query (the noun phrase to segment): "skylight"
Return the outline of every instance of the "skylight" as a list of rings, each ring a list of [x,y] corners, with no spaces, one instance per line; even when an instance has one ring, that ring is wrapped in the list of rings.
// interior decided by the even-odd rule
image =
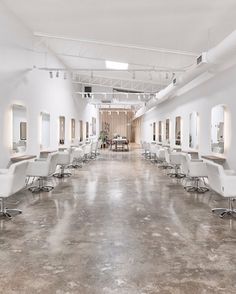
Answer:
[[[124,63],[111,61],[106,61],[106,67],[107,69],[118,70],[127,70],[128,68],[128,63]]]

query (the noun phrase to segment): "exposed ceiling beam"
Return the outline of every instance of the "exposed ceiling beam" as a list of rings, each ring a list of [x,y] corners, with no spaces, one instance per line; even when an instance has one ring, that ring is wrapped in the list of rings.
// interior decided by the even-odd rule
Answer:
[[[142,68],[124,69],[116,69],[98,68],[68,68],[70,69],[62,68],[58,68],[52,67],[54,68],[46,67],[41,67],[37,68],[40,70],[51,71],[69,71],[74,72],[83,71],[96,72],[94,71],[109,72],[165,72],[168,70],[161,70],[154,68]]]
[[[117,47],[123,48],[139,50],[157,52],[162,53],[173,54],[189,56],[197,57],[200,53],[178,50],[170,49],[140,46],[132,44],[127,44],[117,43],[105,41],[87,39],[73,38],[64,36],[48,34],[49,33],[38,32],[34,32],[34,36],[37,37],[47,38],[52,39],[58,39],[68,41],[84,43],[88,43],[92,44],[105,46],[114,47],[119,48]]]
[[[138,66],[149,67],[155,69],[155,71],[162,72],[160,71],[167,72],[185,72],[187,68],[191,67],[193,65],[191,64],[182,67],[178,67],[178,68],[160,66],[152,64],[145,64],[129,62],[129,65],[132,66]],[[107,58],[94,57],[82,55],[81,54],[77,55],[65,53],[61,53],[53,51],[59,56],[72,58],[89,59],[87,60],[101,61],[105,62],[105,61],[110,58],[105,59]],[[45,53],[47,52],[42,52]],[[40,53],[42,53],[41,51]]]

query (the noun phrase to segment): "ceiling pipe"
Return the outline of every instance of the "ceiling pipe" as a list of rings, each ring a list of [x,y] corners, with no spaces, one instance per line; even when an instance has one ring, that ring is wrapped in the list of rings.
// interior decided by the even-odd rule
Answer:
[[[235,64],[236,60],[229,62],[229,60],[236,56],[236,29],[222,41],[217,45],[211,49],[207,52],[204,52],[197,58],[195,66],[177,78],[173,80],[173,82],[156,94],[156,99],[151,98],[144,108],[138,111],[136,117],[142,116],[145,112],[161,103],[170,98],[174,98],[176,91],[182,88],[192,81],[200,76],[204,73],[212,69],[215,74],[220,71],[226,69],[224,63],[228,62],[227,67],[231,66]]]
[[[220,64],[226,61],[227,59],[233,57],[231,56],[236,56],[236,30],[229,35],[221,42],[217,45],[211,49],[206,53],[206,61],[211,64]]]

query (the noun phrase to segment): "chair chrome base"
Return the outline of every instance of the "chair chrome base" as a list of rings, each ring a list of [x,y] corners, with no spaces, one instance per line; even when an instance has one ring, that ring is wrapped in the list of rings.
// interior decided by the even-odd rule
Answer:
[[[60,173],[56,173],[52,176],[59,178],[70,177],[72,174],[68,172],[66,173],[64,172],[62,173],[58,172]]]
[[[204,193],[210,190],[206,187],[198,186],[187,186],[183,188],[188,192],[191,192]]]
[[[84,166],[81,164],[73,164],[69,167],[75,168],[73,169],[81,168]]]
[[[5,217],[9,219],[12,219],[12,211],[14,215],[15,214],[22,214],[22,211],[17,209],[11,209],[5,208],[5,211],[0,211],[0,216],[1,214],[4,218]]]
[[[180,172],[180,167],[179,165],[175,165],[173,166],[172,167],[172,168],[174,171],[167,174],[169,176],[173,178],[181,179],[185,177],[186,175]]]
[[[185,177],[185,174],[179,173],[168,173],[167,175],[173,178],[181,179]]]
[[[234,200],[234,198],[229,198],[228,201],[228,208],[213,208],[212,210],[213,214],[215,212],[222,212],[219,214],[220,218],[224,218],[227,215],[234,216],[232,215],[236,214],[236,209],[234,209],[232,203]]]
[[[62,178],[69,177],[72,175],[70,172],[65,172],[65,166],[61,166],[60,168],[60,172],[54,173],[53,176],[58,178]]]
[[[32,186],[28,188],[29,191],[33,193],[48,192],[49,192],[54,189],[54,187],[49,185],[44,185],[44,180],[43,178],[39,178],[38,180],[39,182],[38,186]]]
[[[52,186],[33,186],[28,189],[28,190],[32,192],[33,193],[48,192],[49,192],[55,188]]]
[[[197,193],[202,193],[202,194],[210,190],[205,186],[201,186],[200,183],[201,179],[196,177],[197,178],[189,178],[186,180],[194,181],[194,185],[185,186],[184,188],[187,192],[194,193],[194,192]],[[205,185],[205,181],[203,179],[203,181]]]
[[[3,197],[1,200],[1,204],[0,215],[9,219],[12,219],[12,212],[15,216],[15,214],[22,214],[22,211],[18,209],[7,209],[9,208],[5,207],[5,203]]]
[[[173,167],[169,165],[165,162],[162,162],[158,167],[158,168],[163,169],[172,169]]]
[[[236,214],[236,210],[234,209],[219,208],[216,208],[212,209],[213,214],[214,212],[218,212],[221,211],[220,215],[218,215],[222,218],[223,218],[227,215],[229,215],[233,216],[231,215]]]

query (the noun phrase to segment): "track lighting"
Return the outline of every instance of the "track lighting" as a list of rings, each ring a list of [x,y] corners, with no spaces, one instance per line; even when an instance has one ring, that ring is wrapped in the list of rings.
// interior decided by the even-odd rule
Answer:
[[[51,70],[49,73],[50,78],[52,79],[53,77],[53,72]]]
[[[56,77],[59,78],[59,71],[56,72]]]

